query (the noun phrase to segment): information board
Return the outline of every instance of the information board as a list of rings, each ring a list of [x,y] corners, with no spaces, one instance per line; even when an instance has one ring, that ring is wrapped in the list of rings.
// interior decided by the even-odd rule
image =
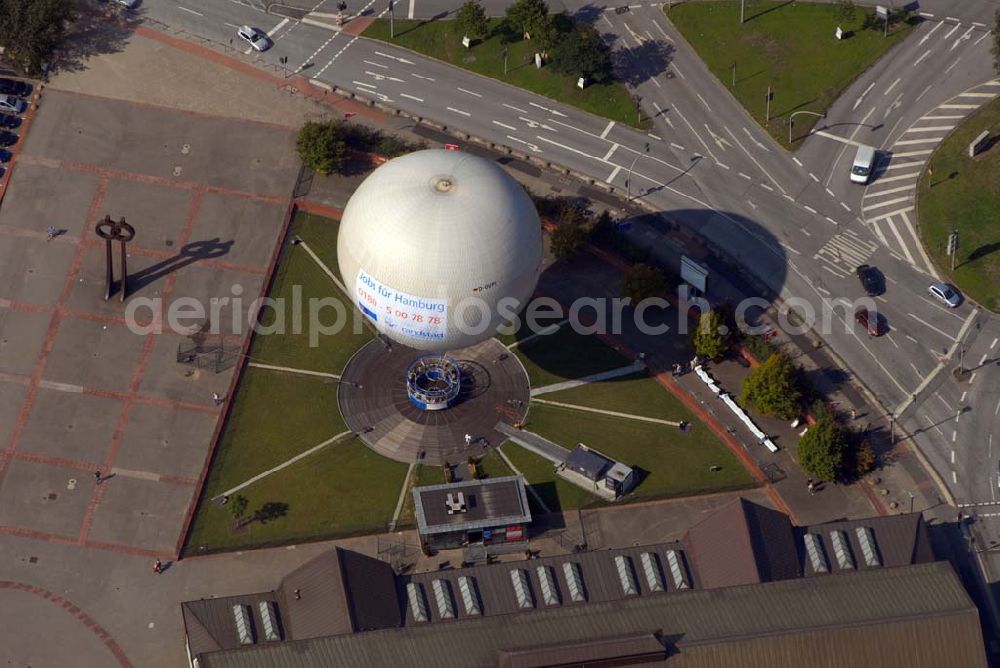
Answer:
[[[446,300],[421,297],[408,294],[385,285],[363,270],[359,270],[355,285],[356,297],[358,307],[366,317],[375,323],[380,330],[390,335],[394,332],[398,332],[402,335],[431,341],[444,339],[447,325],[447,309]]]

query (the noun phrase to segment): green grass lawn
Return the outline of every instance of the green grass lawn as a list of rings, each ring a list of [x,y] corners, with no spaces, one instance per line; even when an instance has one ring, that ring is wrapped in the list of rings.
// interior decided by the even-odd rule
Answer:
[[[908,35],[912,27],[904,23],[897,24],[886,39],[881,30],[861,30],[867,8],[857,7],[852,19],[839,18],[839,5],[830,3],[746,2],[746,23],[739,24],[740,1],[727,0],[716,2],[688,2],[673,7],[666,13],[714,74],[729,89],[760,124],[765,126],[767,89],[772,88],[771,117],[766,129],[783,145],[788,147],[788,118],[793,111],[824,112],[849,84],[890,48]],[[794,137],[804,137],[817,120],[816,116],[801,114],[795,117]],[[835,39],[834,33],[838,25],[852,36],[842,40]],[[734,89],[732,69],[736,62],[736,84]]]
[[[186,552],[190,555],[214,551],[262,547],[268,545],[324,539],[342,536],[386,531],[393,514],[407,469],[407,465],[379,456],[354,437],[328,447],[240,491],[248,500],[248,515],[265,503],[287,503],[287,514],[264,523],[253,521],[241,532],[232,531],[233,521],[229,507],[206,502],[199,508],[189,536]]]
[[[552,512],[567,511],[586,506],[590,507],[602,504],[601,499],[583,489],[556,476],[552,462],[531,452],[512,442],[506,442],[502,448],[504,453],[524,476],[528,484]],[[538,505],[533,494],[528,493],[528,498],[532,513],[542,514],[546,511]]]
[[[924,174],[920,182],[918,198],[919,228],[925,248],[943,275],[947,276],[966,294],[990,310],[1000,311],[1000,145],[996,145],[973,160],[967,157],[967,147],[975,137],[987,129],[994,137],[1000,130],[1000,99],[994,99],[961,124],[934,153],[930,162],[934,175]],[[948,235],[953,228],[959,231],[959,249],[956,260],[956,270],[951,272],[951,258],[944,253]]]
[[[638,122],[635,104],[622,83],[592,84],[581,90],[576,87],[576,77],[559,75],[549,65],[537,70],[532,60],[538,47],[535,42],[522,40],[509,45],[508,74],[504,74],[503,46],[496,29],[501,23],[501,19],[491,19],[492,36],[468,49],[461,45],[462,33],[452,20],[427,21],[395,20],[395,39],[389,40],[390,29],[389,20],[377,20],[363,33],[365,37],[386,41],[438,59],[448,63],[510,84],[576,107],[597,115],[636,127],[644,127],[649,121]]]
[[[516,347],[514,351],[521,360],[527,370],[531,387],[540,387],[570,379],[574,379],[630,365],[630,361],[593,335],[578,334],[567,324],[553,334],[538,337]]]
[[[536,404],[532,406],[526,428],[569,449],[581,442],[617,460],[642,470],[639,485],[633,490],[633,499],[640,500],[662,497],[685,496],[754,486],[753,479],[734,455],[701,422],[693,422],[689,431],[682,432],[673,427],[593,414],[586,414],[570,409]],[[714,472],[708,469],[714,465],[722,466],[722,470]]]
[[[693,416],[674,395],[667,391],[652,378],[640,373],[603,382],[589,384],[540,396],[541,399],[673,421],[695,421]]]
[[[285,305],[283,317],[279,317],[280,307],[268,306],[262,311],[261,322],[264,327],[275,327],[279,322],[284,323],[284,333],[257,333],[251,351],[251,360],[264,363],[335,373],[341,372],[349,358],[365,343],[372,338],[371,330],[363,325],[353,306],[302,247],[285,245],[269,296]],[[335,274],[339,274],[336,252],[338,221],[300,212],[293,221],[289,235],[299,235]],[[334,307],[324,308],[317,313],[321,324],[332,327],[339,318],[347,324],[334,333],[315,332],[315,346],[310,339],[310,299],[334,298],[343,306],[340,317]],[[293,309],[301,314],[300,326],[296,327]]]

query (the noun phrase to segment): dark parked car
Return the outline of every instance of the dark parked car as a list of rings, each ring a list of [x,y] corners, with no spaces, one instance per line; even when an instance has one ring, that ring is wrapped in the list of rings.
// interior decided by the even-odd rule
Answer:
[[[881,272],[876,268],[866,264],[862,264],[856,268],[857,275],[867,295],[872,297],[880,295],[885,292],[885,285],[884,278]]]
[[[886,328],[876,311],[869,311],[869,309],[862,307],[857,310],[855,314],[855,320],[862,325],[870,336],[880,336],[886,333]]]
[[[0,114],[0,129],[13,129],[18,127],[22,124],[22,119],[16,116],[8,114]]]
[[[14,133],[8,131],[4,131],[0,130],[0,146],[11,146],[17,143],[18,139],[18,135]]]
[[[8,150],[0,149],[0,163],[5,163],[9,161],[12,155]]]
[[[27,96],[31,90],[31,86],[25,82],[6,78],[0,78],[0,94],[7,95],[12,95],[22,97]]]

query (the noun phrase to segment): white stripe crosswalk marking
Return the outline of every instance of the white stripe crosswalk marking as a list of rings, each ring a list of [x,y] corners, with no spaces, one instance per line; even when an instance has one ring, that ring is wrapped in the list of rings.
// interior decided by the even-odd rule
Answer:
[[[864,194],[863,199],[866,199],[870,197],[879,197],[888,195],[894,193],[910,190],[912,190],[913,186],[909,185],[893,188],[887,190],[875,192],[868,192]]]
[[[962,94],[958,96],[961,97],[986,98],[991,98],[996,97],[996,93],[971,92],[967,92]]]
[[[902,175],[889,177],[887,178],[883,177],[878,179],[876,183],[880,184],[907,179],[913,179],[919,177],[920,171]]]
[[[912,132],[921,132],[942,131],[946,131],[950,130],[956,126],[953,125],[948,125],[944,126],[915,127],[908,128],[904,133],[904,134]]]
[[[966,117],[963,115],[940,115],[938,116],[925,116],[920,119],[923,120],[928,121],[931,120],[958,120]]]
[[[921,240],[919,239],[914,226],[904,211],[900,214],[906,228],[914,242],[914,246],[917,250],[924,266],[923,268],[930,274],[940,279],[940,277],[928,255]]]
[[[872,224],[871,226],[875,233],[883,245],[887,247],[888,243],[882,231],[880,226],[877,224]]]
[[[970,104],[945,104],[938,107],[940,109],[976,109],[980,105]]]
[[[898,146],[902,145],[923,144],[940,142],[944,137],[934,137],[932,138],[908,139],[909,140],[898,141],[894,144]]]
[[[865,212],[879,208],[896,204],[910,200],[913,196],[903,196],[871,204],[866,204],[864,208]]]
[[[914,265],[914,261],[912,255],[895,225],[892,218],[888,218],[886,222],[898,242],[901,249],[904,253],[909,263]]]
[[[894,153],[892,154],[893,158],[908,157],[912,157],[916,156],[927,155],[933,153],[933,149],[923,149],[925,150],[909,151],[910,152]]]
[[[913,210],[912,206],[906,207],[890,212],[871,217],[867,219],[867,222],[872,223],[882,220],[886,219],[899,214],[908,212]]]

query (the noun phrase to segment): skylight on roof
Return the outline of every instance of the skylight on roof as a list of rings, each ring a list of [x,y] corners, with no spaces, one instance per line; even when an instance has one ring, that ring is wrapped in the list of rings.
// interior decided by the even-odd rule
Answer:
[[[432,580],[432,587],[439,614],[442,619],[451,619],[455,618],[455,608],[449,584],[446,580],[438,579]]]
[[[427,603],[424,594],[422,584],[411,582],[406,587],[409,605],[413,619],[418,622],[424,622],[428,621],[428,616]]]
[[[518,606],[523,609],[534,608],[534,603],[529,584],[527,572],[521,569],[514,569],[510,571],[510,576],[517,600]]]
[[[481,615],[481,610],[478,592],[474,577],[468,576],[462,576],[458,578],[459,588],[466,614],[471,615]]]
[[[566,580],[570,598],[574,602],[584,602],[586,598],[580,567],[577,563],[567,562],[562,565],[564,576]]]
[[[261,600],[258,605],[259,612],[261,617],[265,640],[270,641],[276,641],[280,639],[277,629],[277,626],[272,605],[269,601]]]
[[[882,565],[877,552],[875,537],[871,527],[855,527],[855,532],[862,550],[863,557],[867,565],[871,567],[876,567]]]
[[[627,596],[633,596],[639,593],[635,575],[631,563],[631,559],[623,555],[615,555],[615,563],[623,593]]]
[[[662,572],[658,557],[655,553],[645,552],[640,555],[643,571],[649,590],[653,592],[659,592],[664,591],[664,585]]]
[[[235,622],[240,644],[245,645],[253,644],[254,640],[251,627],[248,607],[241,604],[235,604],[232,608]]]
[[[667,550],[666,555],[672,578],[676,589],[686,589],[690,587],[688,577],[682,559],[682,553],[675,550]]]
[[[829,571],[825,554],[822,543],[818,535],[807,533],[803,537],[806,550],[812,569],[814,573],[826,573]]]
[[[829,534],[837,563],[840,569],[854,569],[855,567],[853,556],[851,553],[849,543],[846,535],[843,531],[832,530]]]
[[[552,569],[547,566],[540,566],[535,569],[539,579],[542,598],[546,605],[556,605],[560,604],[560,599],[559,592]]]

